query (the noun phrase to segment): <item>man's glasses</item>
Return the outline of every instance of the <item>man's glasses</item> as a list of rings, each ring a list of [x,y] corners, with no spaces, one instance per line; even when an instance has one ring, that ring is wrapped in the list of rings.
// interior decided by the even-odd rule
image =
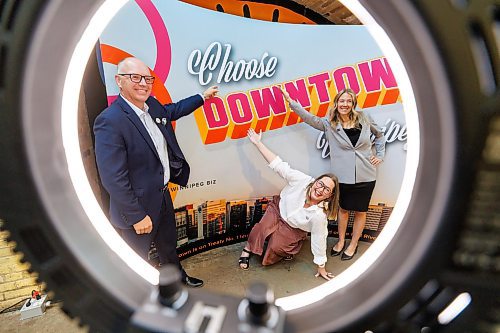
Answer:
[[[137,74],[119,74],[117,75],[124,76],[128,76],[132,82],[136,83],[140,83],[143,77],[146,84],[153,84],[155,80],[155,77],[153,76],[149,76]]]
[[[317,182],[318,186],[322,188],[323,192],[328,195],[329,195],[333,192],[332,191],[328,186],[324,184],[322,180],[318,180]]]

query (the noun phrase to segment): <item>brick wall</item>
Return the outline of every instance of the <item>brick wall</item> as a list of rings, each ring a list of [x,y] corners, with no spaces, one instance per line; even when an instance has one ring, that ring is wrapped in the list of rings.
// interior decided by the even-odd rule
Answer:
[[[13,251],[14,243],[12,242],[8,243],[6,239],[8,235],[8,231],[0,231],[0,311],[30,296],[33,289],[42,291],[43,285],[37,284],[36,279],[37,276],[35,272],[31,274],[26,270],[31,266],[27,263],[21,264],[18,260],[23,256],[20,254],[15,254]],[[15,309],[20,308],[24,303],[20,303]],[[0,227],[3,223],[0,219]]]

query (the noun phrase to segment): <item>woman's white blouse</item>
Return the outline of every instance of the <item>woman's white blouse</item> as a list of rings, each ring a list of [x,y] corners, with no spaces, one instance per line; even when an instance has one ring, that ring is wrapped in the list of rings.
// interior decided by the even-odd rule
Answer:
[[[322,207],[318,205],[313,205],[307,208],[304,207],[306,196],[306,189],[309,184],[315,180],[312,177],[292,168],[278,156],[268,165],[283,178],[287,181],[287,185],[281,190],[279,207],[281,216],[291,227],[297,228],[311,233],[311,250],[314,257],[314,264],[321,265],[327,262],[326,252],[328,231],[327,227],[328,223],[326,215]]]

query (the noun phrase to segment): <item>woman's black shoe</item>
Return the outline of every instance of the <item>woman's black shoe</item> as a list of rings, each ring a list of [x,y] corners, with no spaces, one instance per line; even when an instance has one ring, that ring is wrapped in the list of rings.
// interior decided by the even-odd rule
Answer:
[[[358,247],[356,246],[354,253],[351,255],[347,255],[344,250],[344,252],[342,252],[341,259],[342,261],[351,260],[357,252]]]
[[[251,252],[247,250],[245,248],[241,251],[249,254],[250,255],[245,257],[241,256],[238,260],[238,263],[241,269],[244,270],[248,270],[249,268],[249,264]]]
[[[334,250],[334,249],[336,245],[332,246],[332,248],[330,254],[332,257],[339,256],[344,250],[346,246],[346,244],[345,242],[343,248],[339,251]]]

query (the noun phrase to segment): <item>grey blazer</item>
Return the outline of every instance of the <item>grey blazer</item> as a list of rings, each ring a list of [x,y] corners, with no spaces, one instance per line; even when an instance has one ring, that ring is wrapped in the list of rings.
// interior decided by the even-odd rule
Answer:
[[[298,102],[292,101],[290,104],[291,109],[300,116],[304,122],[317,129],[324,132],[329,144],[330,154],[331,172],[335,174],[338,178],[340,183],[351,184],[376,180],[376,167],[370,163],[369,159],[372,155],[372,146],[374,143],[377,158],[383,159],[385,154],[385,138],[382,132],[378,126],[369,115],[362,112],[361,124],[362,128],[359,139],[354,147],[339,123],[335,129],[331,125],[329,119],[315,116],[304,109]],[[371,141],[371,133],[375,137],[374,142]]]

